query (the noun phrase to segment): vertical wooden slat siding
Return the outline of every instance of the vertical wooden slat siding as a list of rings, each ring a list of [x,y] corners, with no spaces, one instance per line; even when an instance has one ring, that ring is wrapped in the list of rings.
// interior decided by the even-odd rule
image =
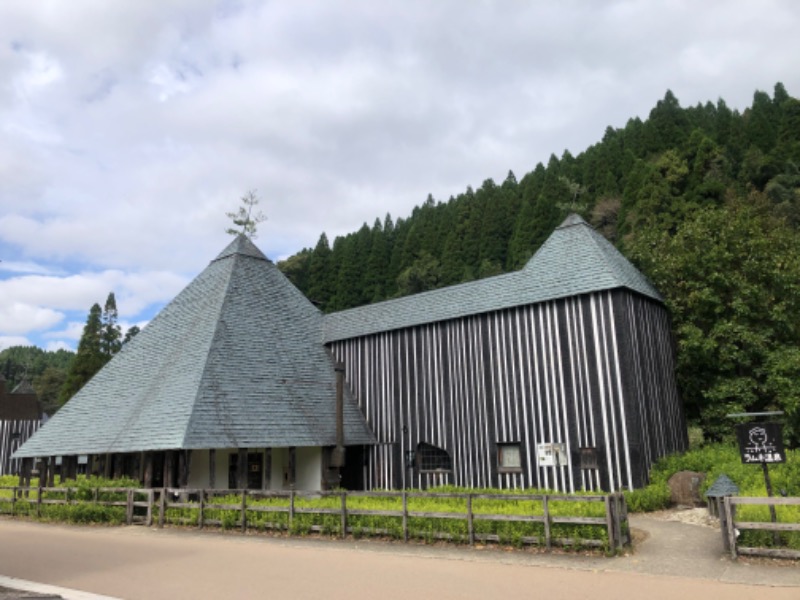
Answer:
[[[366,488],[428,487],[447,483],[468,487],[547,488],[565,491],[631,488],[643,485],[655,458],[686,447],[682,412],[673,376],[674,362],[668,315],[662,306],[652,300],[618,289],[330,343],[334,357],[346,363],[347,381],[379,443],[366,449],[367,467]],[[423,441],[448,451],[453,467],[450,473],[420,473],[414,468],[412,480],[405,466],[405,454]],[[557,468],[538,466],[537,443],[565,443],[570,462]],[[497,443],[520,443],[521,472],[499,474]],[[598,469],[580,469],[579,447],[598,447]]]
[[[0,420],[0,476],[5,475],[18,475],[22,464],[21,459],[12,459],[13,453],[21,446],[38,430],[41,425],[41,421],[35,420]],[[19,436],[15,439],[11,436],[15,433]]]

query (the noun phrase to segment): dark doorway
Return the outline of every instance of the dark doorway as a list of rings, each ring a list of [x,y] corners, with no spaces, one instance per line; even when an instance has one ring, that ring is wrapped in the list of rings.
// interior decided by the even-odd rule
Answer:
[[[248,489],[262,489],[264,456],[260,451],[259,453],[248,453],[248,468],[247,473]]]
[[[264,458],[263,452],[256,453],[247,453],[247,489],[262,489]],[[229,457],[228,484],[229,489],[238,489],[238,469],[239,455],[231,453]]]
[[[165,452],[154,452],[152,456],[152,488],[159,488],[164,487],[164,474]]]
[[[355,491],[364,490],[364,469],[367,463],[367,456],[365,446],[347,446],[346,451],[345,465],[341,470],[341,477],[340,484],[342,488]]]

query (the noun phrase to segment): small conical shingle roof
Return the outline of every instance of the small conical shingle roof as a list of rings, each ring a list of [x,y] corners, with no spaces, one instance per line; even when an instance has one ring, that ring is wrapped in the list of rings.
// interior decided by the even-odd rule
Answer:
[[[322,315],[248,239],[240,235],[16,453],[15,457],[126,452],[166,449],[313,446],[335,444],[335,376],[332,359],[320,341]],[[354,401],[348,396],[345,403],[345,439],[347,444],[373,443],[374,439]]]

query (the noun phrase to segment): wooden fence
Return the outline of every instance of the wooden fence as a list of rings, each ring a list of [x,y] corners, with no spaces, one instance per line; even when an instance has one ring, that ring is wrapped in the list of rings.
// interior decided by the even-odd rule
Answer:
[[[478,542],[499,542],[501,536],[476,532],[475,524],[480,521],[542,523],[542,536],[523,536],[518,541],[524,544],[539,545],[549,550],[554,545],[566,546],[603,547],[605,541],[572,537],[555,537],[552,526],[557,524],[598,526],[606,529],[610,553],[630,543],[626,503],[623,494],[611,494],[603,496],[521,495],[465,493],[387,492],[308,492],[286,491],[220,490],[174,488],[150,489],[100,488],[95,490],[91,502],[103,506],[125,506],[127,523],[163,526],[169,520],[167,514],[172,509],[190,509],[192,518],[177,518],[180,524],[199,527],[224,525],[223,520],[210,518],[209,511],[228,511],[237,515],[235,526],[245,533],[249,529],[248,513],[282,513],[286,515],[284,524],[274,524],[269,527],[291,531],[298,515],[338,515],[338,534],[343,537],[349,534],[385,535],[389,531],[352,526],[352,517],[365,516],[391,517],[401,520],[402,539],[407,542],[413,533],[409,521],[416,518],[458,520],[466,522],[466,540],[471,546]],[[20,499],[36,506],[36,515],[40,516],[42,504],[69,504],[75,502],[75,488],[0,488],[0,513],[4,502],[11,503],[11,513]],[[476,511],[472,507],[475,500],[538,502],[542,506],[541,514],[499,514]],[[603,517],[563,516],[553,514],[552,502],[603,503]],[[456,499],[464,502],[465,512],[430,512],[409,510],[409,500],[419,499]],[[395,498],[401,506],[400,510],[383,510],[356,508],[348,505],[348,498]],[[298,499],[338,498],[337,508],[306,506],[298,506]],[[99,496],[107,493],[126,494],[125,500],[98,500]],[[260,505],[252,502],[267,498],[285,500],[281,505]],[[431,536],[440,539],[454,539],[452,535],[440,532]],[[11,497],[3,497],[2,490],[12,490]],[[214,502],[220,496],[229,497],[227,502]],[[323,526],[311,525],[310,530],[321,531]],[[234,504],[229,501],[232,495],[238,499]],[[49,497],[60,494],[60,498]]]
[[[736,505],[770,505],[774,506],[789,505],[800,505],[800,498],[794,497],[741,497],[731,496],[724,498],[724,513],[721,520],[723,539],[726,550],[729,550],[733,559],[740,555],[754,555],[778,558],[785,558],[800,559],[800,550],[794,550],[782,548],[744,547],[738,545],[738,530],[763,530],[775,532],[787,531],[800,533],[800,523],[747,522],[736,519]]]
[[[1,510],[4,503],[10,505],[10,513],[15,514],[15,505],[19,502],[24,502],[29,505],[33,505],[33,511],[36,517],[41,517],[42,506],[53,505],[74,505],[82,501],[87,501],[94,505],[112,507],[126,507],[126,524],[140,523],[150,525],[153,521],[153,515],[154,497],[158,490],[150,489],[115,488],[92,488],[92,498],[88,500],[79,500],[77,496],[77,488],[61,487],[22,487],[18,486],[8,487],[0,486],[0,514],[6,511]],[[111,494],[116,496],[125,495],[125,500],[104,500],[99,498],[101,494]],[[135,508],[142,508],[146,510],[145,516],[140,518],[135,517]],[[2,494],[11,491],[9,495]],[[140,499],[144,495],[144,500]]]

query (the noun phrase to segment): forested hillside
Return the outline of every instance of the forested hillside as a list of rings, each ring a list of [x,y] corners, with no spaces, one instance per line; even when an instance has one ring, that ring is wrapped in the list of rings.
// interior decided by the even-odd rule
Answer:
[[[58,397],[76,353],[67,350],[47,351],[33,346],[16,346],[0,351],[0,373],[6,380],[7,389],[12,390],[25,379],[32,384],[42,402],[45,412],[51,414],[59,407]]]
[[[772,94],[756,91],[752,105],[741,113],[720,100],[683,109],[670,91],[656,104],[646,120],[631,119],[622,130],[608,127],[601,141],[574,157],[568,151],[541,164],[518,180],[512,172],[499,184],[490,179],[443,202],[430,197],[407,218],[382,218],[330,243],[323,232],[314,249],[306,249],[278,265],[307,296],[328,312],[521,268],[568,212],[578,212],[621,249],[662,290],[671,313],[678,351],[678,378],[689,421],[701,425],[707,437],[715,439],[728,435],[732,426],[725,413],[775,409],[787,411],[787,433],[793,445],[800,443],[800,174],[800,102],[777,83]]]

